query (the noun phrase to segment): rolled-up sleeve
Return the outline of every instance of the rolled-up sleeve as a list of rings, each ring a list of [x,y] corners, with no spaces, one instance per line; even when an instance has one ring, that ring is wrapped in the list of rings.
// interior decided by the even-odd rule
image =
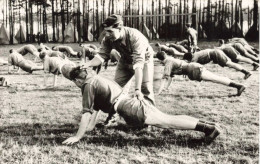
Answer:
[[[133,54],[132,53],[133,59],[133,69],[136,69],[138,67],[142,69],[143,69],[145,61],[145,56],[146,52],[148,49],[148,44],[149,44],[147,39],[139,32],[140,33],[136,32],[135,31],[135,35],[132,35],[131,41]]]
[[[44,68],[44,72],[47,73],[51,72],[50,71],[50,60],[51,59],[47,58],[45,59],[44,60],[44,65],[43,63]]]
[[[88,83],[84,85],[82,89],[82,98],[83,96],[82,105],[83,107],[82,114],[89,112],[89,113],[93,113],[93,108],[95,96],[95,93],[94,86]]]
[[[112,49],[112,46],[107,42],[109,42],[106,38],[102,38],[104,39],[102,40],[100,48],[99,47],[97,56],[99,56],[103,58],[104,60],[108,60],[110,57],[110,53]]]

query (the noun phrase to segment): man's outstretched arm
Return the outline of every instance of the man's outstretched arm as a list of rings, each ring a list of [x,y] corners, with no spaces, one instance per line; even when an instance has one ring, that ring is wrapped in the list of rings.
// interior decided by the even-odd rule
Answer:
[[[64,144],[69,145],[77,142],[84,136],[85,132],[90,131],[92,131],[94,128],[100,112],[98,111],[94,111],[92,114],[89,112],[84,113],[81,118],[81,122],[80,123],[79,128],[76,135],[67,139],[61,143]]]

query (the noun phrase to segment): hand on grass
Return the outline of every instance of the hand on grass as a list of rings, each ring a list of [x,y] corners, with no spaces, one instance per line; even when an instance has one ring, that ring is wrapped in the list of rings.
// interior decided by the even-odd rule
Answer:
[[[80,138],[76,136],[72,136],[74,137],[71,137],[62,142],[62,144],[69,145],[71,145],[79,141],[80,139]]]

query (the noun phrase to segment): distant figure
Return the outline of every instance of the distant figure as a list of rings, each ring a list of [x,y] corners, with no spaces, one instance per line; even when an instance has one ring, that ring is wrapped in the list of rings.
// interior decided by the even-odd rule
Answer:
[[[18,67],[18,71],[17,72],[21,71],[20,70],[20,68],[25,71],[29,73],[30,73],[34,72],[32,71],[43,70],[43,66],[37,66],[36,64],[29,60],[24,59],[22,55],[16,51],[12,49],[9,51],[10,53],[8,57],[8,62],[9,64],[8,69],[8,73],[11,73],[11,68],[9,67],[13,65]]]
[[[161,45],[160,43],[156,43],[155,46],[158,47],[158,52],[164,51],[165,52],[169,55],[175,57],[183,57],[185,53],[180,52],[174,48],[173,47],[169,47],[165,45]]]
[[[230,43],[233,42],[237,42],[242,44],[248,52],[255,56],[258,56],[259,54],[259,50],[250,45],[244,38],[230,38],[232,39],[228,39],[229,44]]]
[[[82,59],[84,63],[86,62],[86,58],[88,58],[88,60],[92,60],[95,56],[96,55],[97,55],[98,48],[93,44],[80,44],[80,45],[82,48]],[[111,50],[110,54],[110,58],[105,60],[103,64],[105,69],[107,69],[108,65],[108,63],[109,59],[110,59],[112,63],[117,63],[120,59],[121,56],[120,55],[117,51],[113,49],[114,50]],[[97,74],[99,73],[101,69],[101,65],[93,67],[93,70],[95,70]]]
[[[194,52],[192,53],[196,52],[196,50],[198,46],[197,45],[197,31],[191,27],[191,23],[187,23],[185,26],[188,37],[187,40],[188,38],[188,44],[189,50],[188,48],[189,52]]]
[[[251,59],[256,62],[259,63],[259,58],[256,56],[248,52],[246,49],[241,43],[237,42],[231,42],[226,44],[230,45],[236,49],[241,55]],[[221,40],[220,43],[222,45],[224,44],[224,40]]]
[[[80,52],[77,52],[73,50],[70,46],[60,45],[56,46],[53,46],[52,49],[53,50],[55,51],[66,52],[68,56],[69,57],[73,56],[76,57],[76,56],[80,58],[79,56]]]
[[[46,55],[50,57],[59,57],[65,59],[67,59],[67,57],[64,53],[59,51],[47,50],[48,51],[45,50],[43,51],[42,52],[41,50],[40,55]]]
[[[35,57],[34,61],[38,60],[36,59],[39,58],[39,52],[38,52],[36,47],[34,45],[30,44],[27,45],[25,45],[16,50],[16,52],[20,53],[22,56],[27,55],[25,54],[29,53],[35,56]]]
[[[166,43],[165,45],[169,47],[170,47],[174,48],[180,52],[185,53],[189,52],[188,51],[184,46],[178,44],[172,43]]]
[[[174,75],[187,75],[190,80],[201,81],[211,81],[211,82],[220,84],[232,87],[237,89],[237,96],[240,96],[243,91],[245,90],[245,86],[241,84],[235,82],[226,77],[219,76],[209,71],[204,67],[200,64],[191,62],[192,63],[186,63],[185,61],[173,58],[174,57],[167,56],[165,52],[158,52],[156,56],[159,60],[163,61],[164,65],[165,65],[164,69],[163,80],[159,89],[158,94],[159,94],[163,91],[166,81],[167,83],[166,90],[169,87],[172,81],[172,77],[174,77]]]
[[[228,66],[227,67],[236,69],[236,70],[241,72],[245,74],[244,79],[246,79],[250,77],[251,75],[251,73],[244,68],[244,67],[236,63],[232,62],[230,58],[220,49],[216,49],[208,49],[202,50],[193,54],[189,53],[186,53],[183,58],[185,60],[202,64],[206,64],[211,62],[212,60],[214,64],[218,64],[222,67]]]
[[[67,64],[72,66],[75,67],[76,65],[75,63],[71,61],[66,58],[65,59],[58,56],[51,57],[49,56],[45,53],[41,53],[40,56],[40,57],[43,61],[45,75],[44,73],[44,86],[47,86],[47,78],[46,74],[49,73],[55,74],[54,75],[53,86],[56,86],[57,82],[57,75],[62,74],[67,75],[67,70],[62,67]]]
[[[220,45],[221,46],[217,48],[221,49],[232,61],[232,62],[236,63],[240,62],[244,62],[247,63],[252,64],[253,68],[253,70],[257,70],[257,69],[259,66],[259,64],[255,62],[251,59],[243,56],[241,55],[240,54],[235,48],[228,44],[222,44],[224,43],[223,40],[219,40]]]

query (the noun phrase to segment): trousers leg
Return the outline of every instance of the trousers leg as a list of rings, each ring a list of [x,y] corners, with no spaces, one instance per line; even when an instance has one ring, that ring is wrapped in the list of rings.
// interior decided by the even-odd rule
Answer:
[[[220,76],[213,73],[207,70],[203,70],[201,74],[201,76],[202,80],[209,81],[216,83],[222,84],[228,86],[230,84],[231,80],[229,78]]]
[[[154,66],[153,59],[151,56],[149,63],[144,64],[143,73],[142,86],[141,88],[142,92],[146,98],[148,98],[154,105],[155,103],[153,87],[153,82]]]

